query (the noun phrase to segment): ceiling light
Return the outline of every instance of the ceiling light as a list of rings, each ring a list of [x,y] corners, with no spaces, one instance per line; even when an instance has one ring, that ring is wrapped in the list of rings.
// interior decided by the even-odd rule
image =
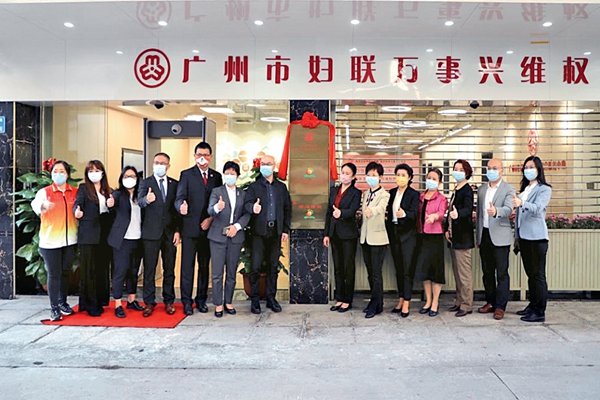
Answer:
[[[367,144],[380,144],[381,142],[381,140],[365,140],[363,141]]]
[[[429,146],[429,144],[426,144],[419,146],[418,149],[421,150]]]
[[[467,112],[467,110],[463,109],[452,109],[448,108],[446,109],[442,109],[438,110],[438,114],[443,115],[459,115],[466,114]]]
[[[371,148],[382,149],[391,149],[399,147],[399,145],[384,145],[380,144],[378,145],[369,145],[367,146]]]
[[[405,120],[407,121],[403,121],[403,125],[413,127],[421,127],[426,125],[426,121],[422,120],[415,120],[417,121],[409,120]]]
[[[119,50],[118,51],[117,49],[116,54],[121,55],[125,54],[124,53],[123,51]]]
[[[545,22],[541,25],[544,27],[549,27],[553,25],[553,23],[549,21]]]
[[[466,124],[466,125],[461,128],[463,129],[467,129],[471,128],[472,125],[470,124]]]
[[[416,139],[410,139],[406,141],[407,143],[414,144],[422,143],[423,141],[424,140]]]
[[[212,113],[231,114],[235,114],[235,111],[227,107],[200,107],[200,109],[208,113]]]
[[[184,117],[184,120],[191,121],[202,121],[206,118],[204,115],[196,114],[189,114]]]
[[[407,112],[411,110],[413,108],[406,106],[382,106],[381,109],[381,111],[392,112]]]
[[[349,52],[357,52],[357,48],[353,47],[354,48],[349,49]]]
[[[260,120],[264,122],[287,122],[287,119],[282,117],[261,117]]]
[[[163,20],[160,20],[157,22],[159,26],[163,26],[164,27],[168,25],[168,22]]]
[[[361,23],[360,22],[358,19],[354,19],[349,22],[353,25],[357,25]]]
[[[508,55],[513,54],[514,54],[514,51],[513,50],[509,50],[505,52],[507,53],[505,54],[510,54]]]
[[[249,107],[261,108],[266,107],[266,104],[249,103],[245,105]]]
[[[255,19],[254,24],[258,26],[261,26],[265,23],[261,20],[256,20]]]
[[[426,52],[430,53],[433,52],[433,49],[429,48],[425,50],[427,51]]]
[[[351,107],[348,104],[344,105],[344,106],[340,108],[341,107],[336,107],[335,111],[338,112],[348,112],[350,108]]]
[[[388,137],[392,135],[390,133],[382,132],[377,132],[379,133],[374,133],[370,134],[370,136],[377,137]]]
[[[74,26],[74,24],[70,22],[65,22],[63,25],[67,28],[73,28]]]
[[[449,20],[450,21],[446,21],[444,24],[444,25],[450,27],[448,26],[453,26],[454,24],[454,22]]]
[[[590,51],[585,51],[587,52],[582,53],[587,56],[592,54],[591,53]]]
[[[588,108],[579,108],[575,109],[572,109],[571,112],[576,113],[589,113],[594,111],[594,109]]]
[[[199,50],[195,49],[194,50],[193,48],[192,53],[197,54],[199,54]]]
[[[278,50],[276,49],[272,49],[271,52],[274,53],[278,53]]]

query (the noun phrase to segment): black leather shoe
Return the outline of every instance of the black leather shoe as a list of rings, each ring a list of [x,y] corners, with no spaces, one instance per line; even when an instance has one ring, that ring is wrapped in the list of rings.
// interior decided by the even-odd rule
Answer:
[[[437,311],[432,310],[434,309],[430,309],[428,313],[429,317],[435,317],[440,313]]]
[[[126,316],[126,315],[122,306],[119,306],[115,308],[115,316],[119,318],[125,318]]]
[[[409,316],[410,312],[405,312],[407,313],[401,312],[400,313],[401,317],[403,318],[407,318]]]
[[[226,306],[225,305],[224,309],[226,313],[232,315],[236,315],[236,313],[237,313],[235,308],[229,308]]]
[[[368,309],[370,310],[367,310],[365,314],[365,318],[368,319],[372,318],[377,314],[374,310]]]
[[[528,314],[533,312],[529,306],[529,304],[527,307],[522,310],[516,312],[516,314],[520,316],[524,316],[528,315]]]
[[[338,311],[341,307],[341,305],[334,305],[330,307],[330,311]]]
[[[282,311],[282,309],[280,305],[277,301],[276,299],[272,299],[269,301],[268,299],[266,306],[274,312],[277,313]]]
[[[261,314],[261,309],[260,304],[257,300],[257,302],[252,302],[251,305],[251,313],[256,314]]]
[[[522,321],[527,322],[545,322],[545,315],[538,314],[534,312],[531,313],[526,315],[520,318]]]
[[[340,306],[338,310],[336,310],[340,313],[344,313],[352,309],[352,305],[347,306],[349,307],[344,308]]]
[[[201,313],[208,313],[208,308],[205,302],[199,302],[201,303],[196,303],[198,311]]]
[[[463,317],[469,314],[472,314],[472,309],[471,311],[467,311],[460,309],[455,313],[455,317]]]
[[[219,318],[223,317],[223,311],[216,311],[215,309],[214,313],[215,317]]]
[[[431,307],[427,308],[424,307],[419,310],[419,314],[428,314],[430,312],[430,308]]]
[[[131,302],[127,302],[127,306],[126,307],[127,309],[131,309],[137,311],[144,311],[144,308],[139,304],[137,300],[135,300]]]
[[[193,315],[193,308],[191,304],[184,304],[183,306],[183,310],[185,315],[189,316]]]
[[[460,306],[454,305],[447,310],[451,312],[456,312],[460,310]]]

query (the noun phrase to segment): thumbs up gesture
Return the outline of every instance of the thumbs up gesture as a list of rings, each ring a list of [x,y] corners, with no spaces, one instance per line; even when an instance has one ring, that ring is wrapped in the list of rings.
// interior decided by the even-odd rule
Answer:
[[[453,206],[452,210],[449,214],[450,218],[454,220],[458,219],[458,212],[455,206]]]
[[[260,204],[260,198],[257,198],[257,199],[253,206],[253,210],[254,214],[260,214],[261,210],[262,210],[262,206]]]
[[[155,193],[152,192],[152,188],[148,188],[148,192],[146,196],[146,200],[149,204],[154,202],[156,199],[156,197]]]
[[[337,219],[338,218],[340,218],[341,214],[341,210],[339,209],[334,205],[333,206],[333,217]]]
[[[496,215],[496,207],[491,203],[493,202],[489,202],[487,209],[487,211],[488,215],[493,217],[494,216]]]
[[[517,208],[521,206],[523,202],[516,194],[513,194],[513,197],[512,202],[513,208]]]
[[[182,204],[180,206],[179,210],[181,215],[187,215],[188,213],[188,205],[186,201],[184,200]]]
[[[41,212],[44,213],[48,211],[54,207],[54,203],[50,202],[49,200],[44,200],[41,206]]]
[[[399,218],[404,218],[406,215],[405,211],[400,207],[396,212],[396,217]]]
[[[75,218],[80,219],[82,218],[84,214],[81,210],[80,206],[77,206],[77,207],[74,213]]]
[[[222,211],[225,207],[225,203],[222,197],[223,196],[219,196],[219,201],[217,203],[217,207],[219,211]]]
[[[112,193],[106,201],[106,203],[107,207],[111,208],[114,207],[115,203],[114,196],[113,198]]]

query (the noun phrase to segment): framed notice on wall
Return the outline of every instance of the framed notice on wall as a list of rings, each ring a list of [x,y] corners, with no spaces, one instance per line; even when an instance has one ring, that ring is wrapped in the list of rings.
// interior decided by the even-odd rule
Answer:
[[[144,160],[143,151],[139,150],[132,149],[122,148],[122,155],[121,170],[126,166],[132,166],[136,168],[138,172],[138,176],[142,177],[144,168]]]

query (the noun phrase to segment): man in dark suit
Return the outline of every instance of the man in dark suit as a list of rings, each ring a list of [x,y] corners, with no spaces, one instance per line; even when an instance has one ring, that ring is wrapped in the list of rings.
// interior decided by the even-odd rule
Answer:
[[[182,216],[182,231],[181,296],[185,315],[193,315],[192,298],[193,285],[196,257],[198,264],[197,291],[195,299],[196,306],[201,313],[208,313],[208,308],[206,304],[208,287],[210,252],[209,241],[207,236],[212,220],[208,213],[209,196],[213,188],[223,185],[220,173],[208,167],[212,156],[212,148],[207,142],[201,142],[195,146],[195,155],[196,165],[181,172],[175,203],[175,207]]]
[[[245,205],[247,211],[253,215],[251,223],[252,231],[252,271],[250,278],[252,283],[251,306],[251,312],[255,314],[261,314],[258,289],[259,274],[263,260],[267,263],[267,307],[274,312],[281,312],[281,307],[276,299],[278,267],[282,241],[287,241],[289,236],[291,220],[291,201],[289,193],[285,184],[274,178],[273,173],[275,162],[274,156],[266,155],[261,158],[260,170],[261,174],[254,183],[249,186],[246,194]]]
[[[168,154],[160,152],[154,156],[153,165],[153,175],[147,178],[141,182],[138,195],[138,203],[143,210],[142,236],[144,252],[144,285],[143,296],[145,308],[143,313],[144,317],[149,317],[153,312],[156,305],[155,292],[156,292],[155,277],[159,253],[161,253],[163,272],[163,299],[167,314],[171,315],[175,313],[174,301],[175,297],[174,281],[175,277],[175,263],[177,247],[180,240],[180,217],[174,206],[177,189],[178,181],[167,176],[167,172],[170,166],[170,158]]]

